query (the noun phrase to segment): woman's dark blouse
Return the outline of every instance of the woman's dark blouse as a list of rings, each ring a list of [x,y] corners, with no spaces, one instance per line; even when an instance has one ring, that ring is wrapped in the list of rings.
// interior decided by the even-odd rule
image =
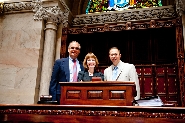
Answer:
[[[95,71],[93,74],[93,76],[89,76],[89,72],[86,70],[84,71],[79,71],[78,76],[78,81],[82,81],[80,80],[85,81],[92,81],[92,77],[101,77],[102,81],[104,81],[104,74],[100,72]]]

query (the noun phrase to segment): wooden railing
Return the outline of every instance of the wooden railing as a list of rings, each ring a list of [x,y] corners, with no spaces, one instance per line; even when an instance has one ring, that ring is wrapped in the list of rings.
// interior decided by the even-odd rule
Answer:
[[[150,107],[128,106],[118,106],[86,105],[12,105],[2,105],[1,103],[0,108],[0,122],[7,123],[39,123],[47,123],[82,123],[117,123],[115,122],[123,123],[121,122],[128,123],[139,123],[181,123],[185,122],[185,108],[183,107]]]

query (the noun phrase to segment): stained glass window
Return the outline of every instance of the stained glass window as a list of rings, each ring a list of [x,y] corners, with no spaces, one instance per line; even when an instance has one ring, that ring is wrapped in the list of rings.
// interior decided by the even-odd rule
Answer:
[[[127,9],[135,9],[142,8],[157,7],[162,6],[162,0],[89,0],[86,11],[86,14],[91,13],[107,11],[121,11]]]

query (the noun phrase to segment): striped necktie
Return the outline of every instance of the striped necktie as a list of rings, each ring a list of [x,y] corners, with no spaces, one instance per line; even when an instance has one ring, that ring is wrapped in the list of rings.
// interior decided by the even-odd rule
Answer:
[[[116,81],[117,77],[117,71],[118,67],[116,65],[113,70],[112,80],[115,81]]]
[[[73,82],[77,82],[77,68],[76,61],[77,60],[73,59],[73,64],[74,62],[73,67]]]

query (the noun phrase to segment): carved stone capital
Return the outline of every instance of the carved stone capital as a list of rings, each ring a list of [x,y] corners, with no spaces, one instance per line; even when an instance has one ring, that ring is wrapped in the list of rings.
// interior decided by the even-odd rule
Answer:
[[[53,1],[44,1],[44,2],[40,0],[31,0],[33,1],[21,2],[10,2],[4,3],[4,13],[13,13],[18,12],[16,13],[23,12],[32,12],[32,10],[35,14],[34,15],[34,20],[43,20],[52,21],[56,23],[63,23],[63,26],[66,27],[67,27],[68,23],[69,13],[72,16],[68,7],[63,0],[60,0],[59,4],[56,0],[55,4]],[[60,7],[62,7],[62,11],[61,9]],[[46,3],[47,5],[44,4]]]
[[[70,12],[68,8],[64,9],[64,11],[60,11],[62,10],[58,7],[60,6],[51,6],[45,7],[43,6],[43,2],[40,0],[33,0],[34,4],[34,8],[33,11],[35,12],[34,16],[34,20],[43,20],[52,21],[56,23],[60,23],[62,22],[64,27],[67,27],[68,23],[68,19],[69,13]]]

